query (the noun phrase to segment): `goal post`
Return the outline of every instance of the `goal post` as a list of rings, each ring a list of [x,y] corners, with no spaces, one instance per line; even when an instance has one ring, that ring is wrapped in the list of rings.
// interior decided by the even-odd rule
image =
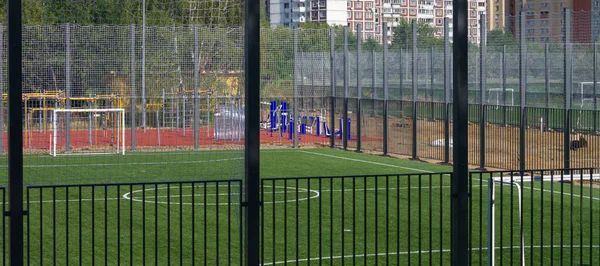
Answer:
[[[600,96],[597,91],[594,90],[594,82],[580,82],[579,90],[574,90],[572,98],[574,103],[580,104],[580,108],[583,110],[594,110],[595,106],[597,109],[597,104],[600,104]],[[596,83],[597,90],[600,90],[600,82]],[[596,102],[596,107],[595,105]]]
[[[125,154],[125,113],[124,109],[57,109],[53,111],[52,122],[52,132],[50,138],[50,154],[53,156],[67,154]]]

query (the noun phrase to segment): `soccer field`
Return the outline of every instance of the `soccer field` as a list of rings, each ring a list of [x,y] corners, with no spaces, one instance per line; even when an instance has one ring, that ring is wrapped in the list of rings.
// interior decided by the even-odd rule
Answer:
[[[30,264],[115,265],[119,263],[135,265],[240,265],[242,258],[242,206],[243,151],[179,151],[117,155],[51,156],[25,156],[26,207],[29,213],[25,220],[26,259]],[[264,265],[298,264],[369,265],[435,265],[450,264],[450,182],[451,167],[330,149],[284,149],[261,151],[261,258]],[[596,265],[600,263],[600,190],[587,186],[573,185],[569,182],[518,182],[522,188],[522,205],[515,186],[496,184],[495,236],[496,265],[517,264],[523,250],[527,265]],[[488,175],[473,175],[471,182],[470,235],[464,236],[472,248],[472,261],[474,265],[486,264],[487,256]],[[5,222],[3,247],[6,255],[7,226]],[[519,224],[523,225],[523,246]],[[567,174],[563,181],[571,181]]]

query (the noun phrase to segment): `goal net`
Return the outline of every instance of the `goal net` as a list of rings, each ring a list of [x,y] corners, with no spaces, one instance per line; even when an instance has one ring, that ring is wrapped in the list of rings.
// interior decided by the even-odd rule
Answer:
[[[124,109],[58,109],[53,111],[52,122],[53,129],[50,138],[50,154],[53,156],[65,154],[124,154],[125,150]]]

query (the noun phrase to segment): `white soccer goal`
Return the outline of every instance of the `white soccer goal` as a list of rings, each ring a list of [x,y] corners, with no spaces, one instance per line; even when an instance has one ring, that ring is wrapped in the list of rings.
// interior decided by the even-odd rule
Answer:
[[[502,88],[488,88],[487,91],[487,99],[486,103],[488,104],[492,104],[496,105],[496,110],[500,106],[514,106],[514,89],[510,88],[506,88],[506,90]],[[505,90],[506,92],[506,103],[504,103],[504,92]]]
[[[600,95],[594,95],[594,82],[580,82],[579,90],[574,90],[573,95],[573,103],[575,104],[580,103],[580,109],[585,110],[594,110],[594,98],[599,105],[600,103]],[[600,91],[600,81],[597,84],[597,90]]]
[[[58,109],[53,111],[52,121],[53,129],[50,138],[50,145],[49,149],[52,156],[67,154],[125,154],[125,114],[124,109]]]

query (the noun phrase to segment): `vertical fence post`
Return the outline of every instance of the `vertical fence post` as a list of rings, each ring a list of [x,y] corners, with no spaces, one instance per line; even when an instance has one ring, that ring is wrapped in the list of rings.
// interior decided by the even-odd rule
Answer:
[[[362,111],[361,100],[362,96],[361,79],[361,64],[360,60],[361,52],[361,46],[362,34],[360,22],[357,26],[357,49],[356,47],[357,54],[356,58],[357,76],[357,117],[356,121],[357,135],[357,146],[356,151],[361,153],[362,141]]]
[[[467,14],[467,0],[453,0],[453,77],[453,160],[454,164],[451,184],[451,265],[469,265],[469,256],[468,241],[465,241],[465,236],[468,236],[468,133],[468,42],[467,27],[468,23]]]
[[[194,149],[199,149],[199,132],[200,128],[199,99],[198,91],[199,87],[199,77],[200,73],[199,66],[199,45],[198,26],[194,24],[194,71],[193,104],[193,129],[194,145]],[[207,126],[210,127],[210,125]]]
[[[549,127],[549,118],[550,98],[549,94],[550,88],[550,78],[549,57],[549,44],[545,44],[544,54],[545,74],[545,108],[544,121]]]
[[[388,68],[387,64],[388,42],[388,26],[387,22],[383,22],[383,54],[382,58],[383,68],[383,88],[384,92],[383,111],[383,155],[386,156],[388,155],[389,142],[388,109],[388,101],[389,97],[388,92]]]
[[[131,131],[131,150],[135,150],[136,144],[136,133],[135,110],[136,106],[135,99],[136,75],[135,68],[136,64],[135,57],[135,25],[132,24],[131,26],[131,71],[130,75],[131,79],[131,97],[130,101],[131,109],[131,123],[130,127]],[[125,125],[122,126],[125,128]]]
[[[487,110],[486,103],[487,70],[486,66],[487,54],[487,39],[486,14],[481,14],[480,17],[480,137],[480,164],[478,170],[485,170],[485,163],[486,155],[485,157],[486,147],[486,114]]]
[[[331,92],[330,115],[329,122],[330,134],[330,147],[333,148],[335,144],[335,114],[336,92],[336,82],[335,59],[335,31],[332,26],[330,29],[330,73],[331,77],[330,81],[331,85]]]
[[[372,104],[373,112],[375,115],[376,111],[375,109],[376,105],[376,76],[377,78],[376,70],[377,72],[376,63],[376,54],[375,50],[372,50],[372,85],[371,83],[372,89],[372,95],[371,93],[372,99]]]
[[[593,90],[593,110],[592,114],[593,124],[593,134],[596,134],[598,131],[597,123],[598,123],[597,119],[598,111],[598,105],[597,98],[598,100],[597,89],[598,82],[597,71],[597,43],[593,43],[593,83],[594,81]]]
[[[141,125],[142,129],[146,129],[146,92],[145,94],[146,84],[146,66],[145,62],[146,58],[146,21],[145,12],[143,12],[144,18],[143,16],[142,31],[142,43],[141,47],[142,51],[141,60],[141,93],[142,121]],[[146,7],[145,0],[144,1],[143,6],[144,10]]]
[[[289,128],[293,133],[293,148],[298,148],[298,131],[297,129],[300,124],[298,117],[299,114],[298,109],[298,74],[299,69],[298,62],[298,30],[294,28],[293,33],[293,40],[294,62],[293,85],[293,108],[292,117],[290,121],[293,121],[294,126]]]
[[[348,39],[348,26],[344,26],[344,31],[344,79],[343,83],[344,85],[343,112],[341,116],[342,122],[342,126],[341,131],[343,148],[345,151],[348,147],[348,138],[347,134],[349,129],[347,121],[348,117],[349,85],[349,62]]]
[[[4,94],[3,79],[4,75],[3,68],[4,44],[3,46],[4,41],[3,30],[3,26],[0,22],[0,94]],[[0,154],[4,154],[4,101],[3,96],[0,96],[0,150]]]
[[[417,68],[417,24],[416,20],[413,20],[412,23],[412,155],[411,159],[415,160],[418,159],[417,154],[417,91],[418,93],[417,86],[417,81],[418,77]]]
[[[10,261],[11,265],[23,265],[23,215],[27,214],[23,211],[23,133],[22,122],[23,116],[22,105],[22,38],[21,1],[17,0],[9,0],[7,8],[8,34],[8,64],[7,68],[8,80],[8,158],[9,213],[10,217],[9,243]]]
[[[430,118],[432,120],[435,118],[434,113],[435,104],[434,103],[434,55],[434,47],[431,47],[430,52],[430,99],[431,103],[430,104],[431,111]]]
[[[66,48],[65,59],[65,92],[66,96],[65,103],[65,108],[70,110],[71,106],[71,68],[70,57],[71,53],[70,38],[71,40],[70,33],[70,25],[68,22],[65,27],[66,33],[65,31],[66,36],[65,43]],[[70,129],[71,113],[67,112],[65,114],[65,152],[70,152]]]
[[[450,117],[451,113],[450,106],[450,77],[451,73],[450,68],[451,63],[450,58],[449,26],[449,19],[444,17],[444,96],[445,110],[444,133],[444,163],[448,164],[450,161]]]
[[[403,115],[403,90],[404,77],[403,58],[403,48],[400,48],[399,51],[399,97],[400,103],[399,101],[400,107],[400,109]]]
[[[502,124],[505,128],[507,125],[507,77],[506,56],[507,52],[506,49],[506,45],[503,45],[502,58],[502,65],[501,70],[502,68],[502,81],[503,101]]]
[[[244,203],[245,209],[244,218],[244,233],[245,241],[244,245],[245,257],[245,265],[252,266],[259,265],[260,243],[260,177],[259,173],[260,125],[260,13],[260,5],[259,1],[245,0],[245,43],[244,41],[245,51],[244,56],[245,89],[244,93],[245,101],[245,163]]]
[[[572,84],[572,62],[571,58],[572,54],[571,37],[571,10],[565,7],[564,12],[564,23],[563,28],[565,33],[564,50],[564,59],[563,63],[564,67],[564,122],[564,163],[563,168],[571,168],[570,160],[571,156],[570,151],[571,118]]]
[[[526,69],[527,46],[525,32],[525,23],[526,21],[525,12],[520,12],[520,23],[519,36],[520,41],[519,64],[519,70],[520,102],[520,142],[519,163],[520,161],[519,170],[526,170],[526,125],[527,121],[526,110],[526,91],[527,81],[526,76],[527,74]]]

